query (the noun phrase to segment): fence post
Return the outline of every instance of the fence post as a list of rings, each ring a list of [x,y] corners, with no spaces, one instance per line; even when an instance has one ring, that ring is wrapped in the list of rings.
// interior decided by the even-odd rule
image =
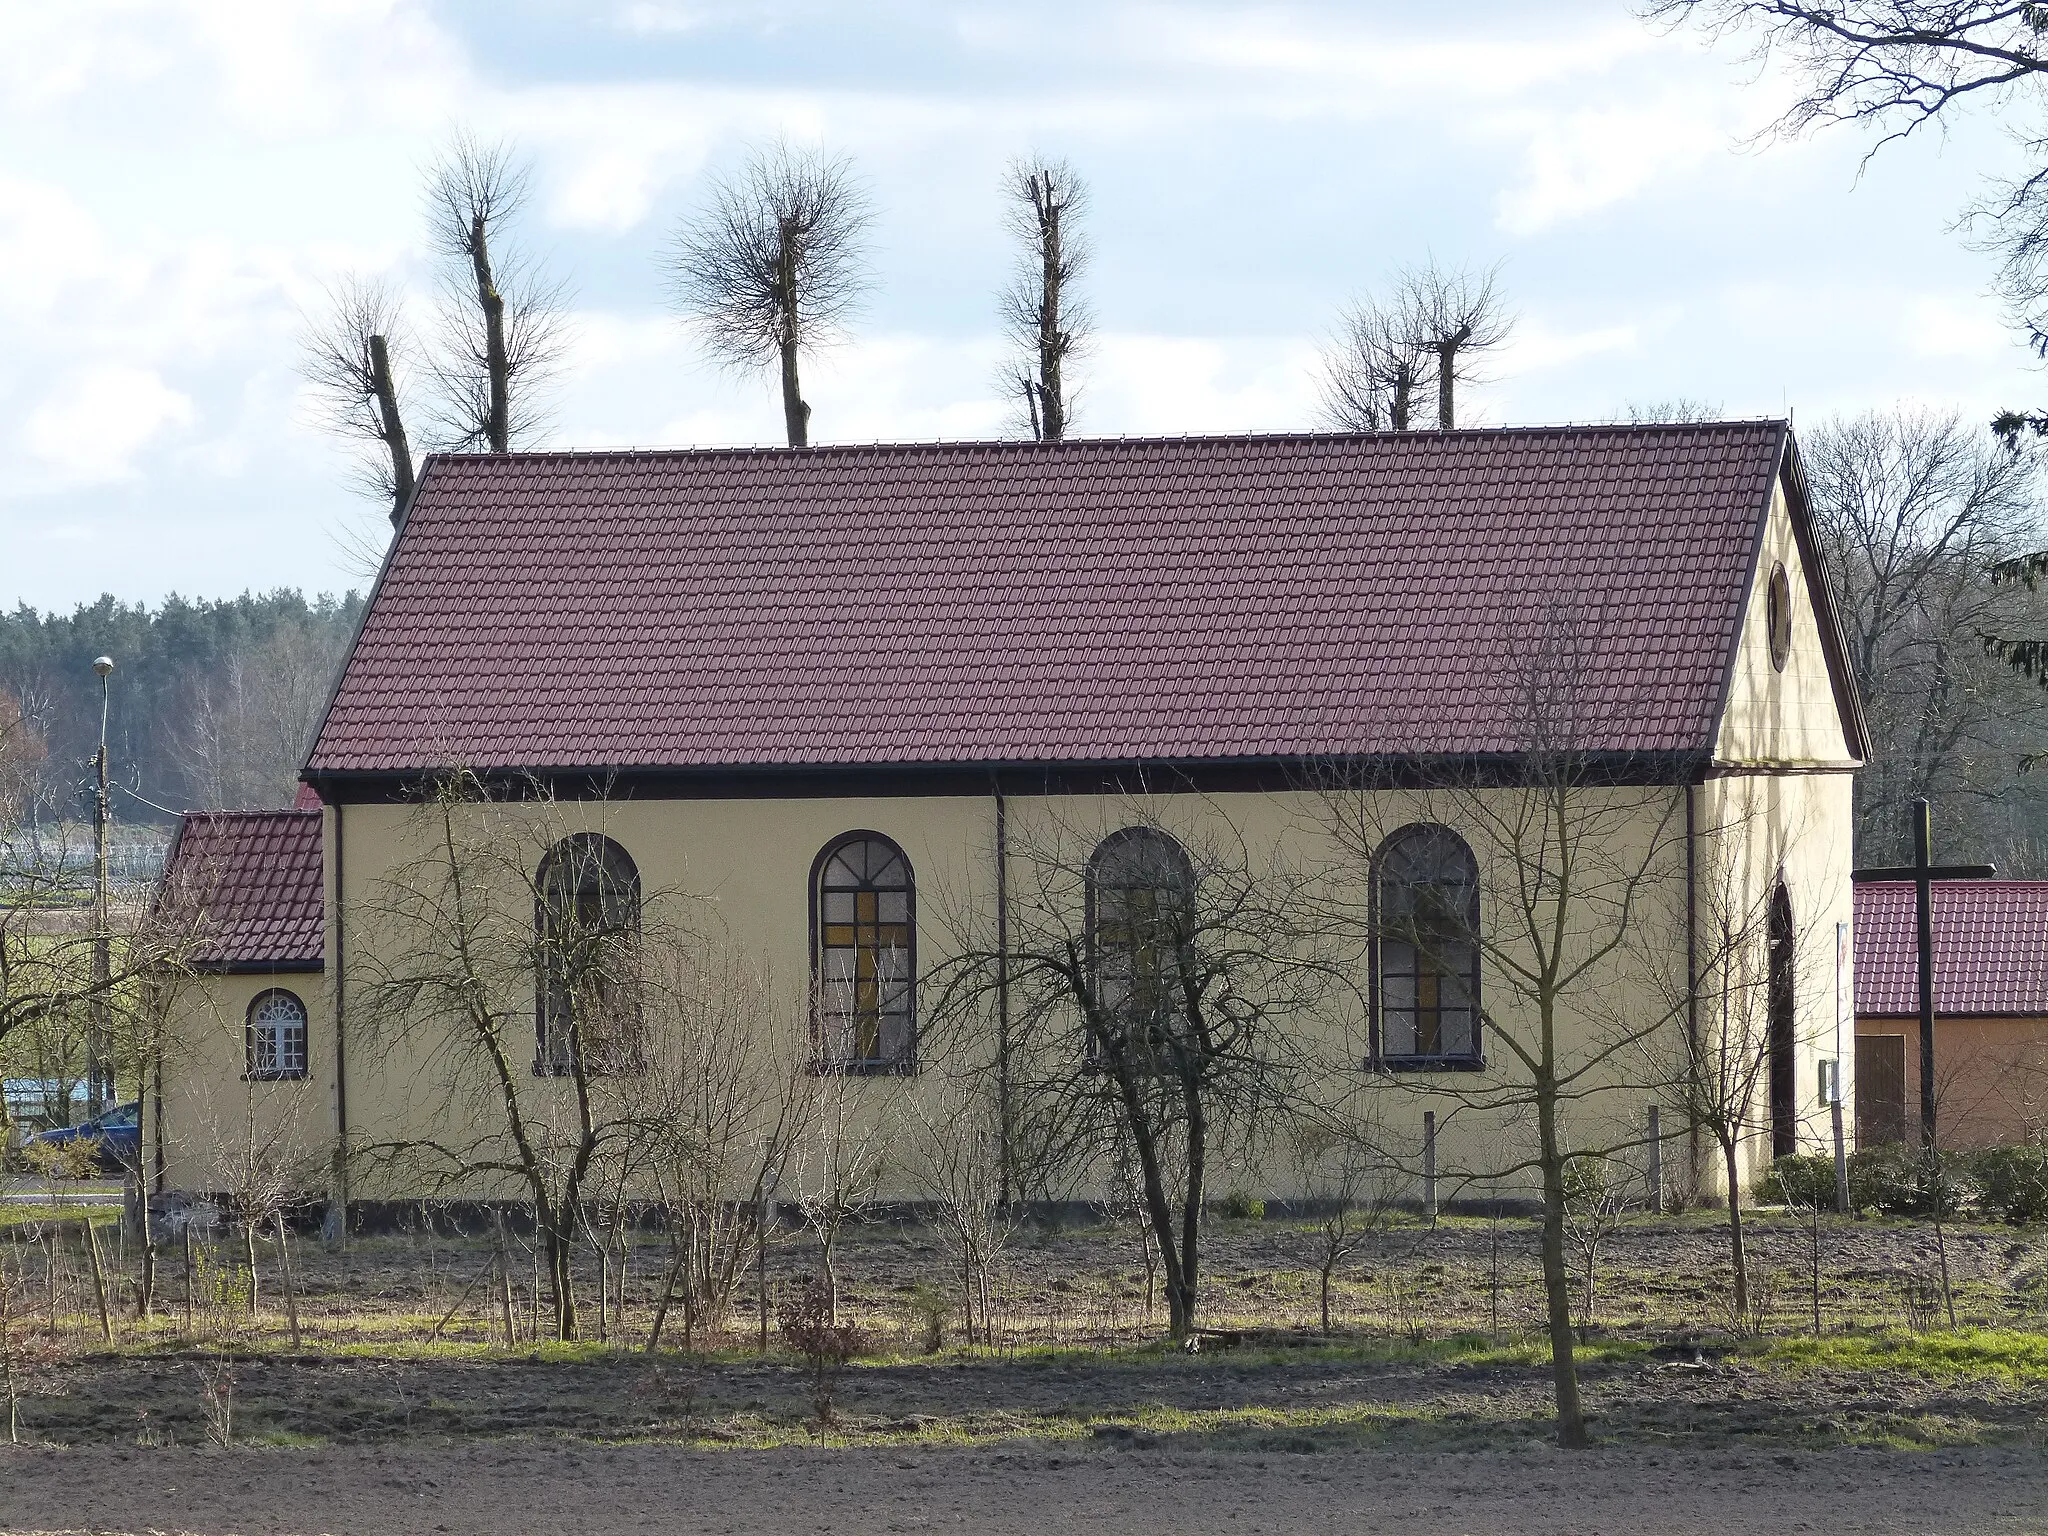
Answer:
[[[1436,1132],[1437,1128],[1435,1111],[1425,1111],[1423,1118],[1423,1204],[1425,1216],[1434,1219],[1438,1212]]]
[[[1661,1214],[1664,1209],[1663,1196],[1664,1188],[1660,1106],[1653,1104],[1647,1110],[1647,1176],[1649,1209],[1654,1214]]]

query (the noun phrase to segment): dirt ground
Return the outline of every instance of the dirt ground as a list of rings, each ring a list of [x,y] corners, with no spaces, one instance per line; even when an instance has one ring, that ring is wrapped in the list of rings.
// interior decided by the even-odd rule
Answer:
[[[625,1533],[869,1533],[960,1530],[980,1533],[1173,1532],[1177,1536],[1271,1532],[1463,1536],[1640,1533],[1644,1536],[1779,1536],[1792,1534],[2048,1532],[2048,1461],[2034,1451],[1988,1450],[1943,1453],[1602,1451],[1573,1455],[1539,1447],[1469,1453],[1197,1454],[1102,1447],[1073,1450],[693,1452],[655,1444],[605,1447],[502,1441],[480,1446],[227,1451],[35,1450],[0,1456],[0,1527],[12,1532],[346,1533],[350,1536],[612,1536]]]
[[[159,1321],[102,1344],[85,1271],[46,1268],[70,1250],[20,1240],[24,1328],[53,1308],[61,1322],[24,1371],[23,1447],[0,1444],[0,1532],[380,1532],[895,1531],[1445,1532],[2048,1532],[2048,1249],[2040,1236],[1994,1227],[1949,1229],[1944,1240],[1960,1331],[1929,1314],[1940,1258],[1926,1229],[1883,1222],[1830,1222],[1820,1236],[1822,1345],[1798,1352],[1813,1320],[1813,1232],[1791,1219],[1759,1217],[1751,1231],[1766,1337],[1737,1337],[1729,1324],[1725,1236],[1707,1214],[1628,1225],[1604,1248],[1581,1376],[1599,1450],[1570,1456],[1552,1449],[1548,1358],[1533,1331],[1540,1295],[1529,1226],[1472,1219],[1379,1234],[1347,1259],[1336,1278],[1333,1339],[1318,1334],[1313,1230],[1279,1221],[1219,1222],[1211,1241],[1204,1317],[1245,1338],[1192,1355],[1164,1348],[1134,1247],[1105,1228],[1025,1234],[1005,1265],[997,1345],[962,1351],[954,1318],[942,1353],[921,1353],[919,1306],[951,1279],[943,1241],[929,1229],[874,1225],[847,1239],[845,1305],[871,1344],[838,1385],[835,1425],[817,1427],[811,1379],[785,1349],[758,1359],[744,1304],[707,1354],[641,1353],[664,1264],[652,1234],[632,1254],[608,1343],[561,1346],[532,1338],[532,1278],[522,1264],[517,1344],[505,1349],[487,1286],[489,1248],[475,1238],[425,1230],[355,1242],[343,1253],[296,1245],[303,1347],[291,1348],[273,1269],[226,1359],[220,1337],[182,1324],[182,1254],[168,1257]],[[231,1377],[235,1444],[209,1445],[209,1394]],[[774,1287],[807,1273],[812,1256],[794,1239],[775,1252]],[[595,1261],[585,1264],[585,1326],[595,1331]],[[228,1242],[199,1264],[232,1267],[239,1244]],[[135,1263],[115,1239],[107,1256],[118,1275]]]

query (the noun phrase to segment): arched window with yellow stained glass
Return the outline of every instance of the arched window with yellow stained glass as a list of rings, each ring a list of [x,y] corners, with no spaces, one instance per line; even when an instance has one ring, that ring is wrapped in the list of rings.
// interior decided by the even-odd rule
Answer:
[[[875,832],[853,832],[836,839],[820,854],[813,871],[814,977],[820,1066],[827,1070],[854,1073],[910,1072],[914,1067],[915,893],[911,865],[897,844]]]

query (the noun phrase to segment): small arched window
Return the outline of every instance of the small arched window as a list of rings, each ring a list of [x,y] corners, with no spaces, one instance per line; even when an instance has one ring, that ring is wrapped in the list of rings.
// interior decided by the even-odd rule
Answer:
[[[537,1071],[546,1074],[569,1074],[580,1060],[586,1070],[602,1072],[630,1071],[638,1059],[640,1024],[638,976],[641,922],[641,885],[636,866],[620,845],[600,834],[576,833],[554,844],[543,859],[536,874]]]
[[[308,1050],[308,1015],[302,1000],[295,994],[282,988],[269,988],[257,994],[248,1007],[245,1028],[246,1076],[252,1080],[283,1080],[304,1078],[307,1074]]]
[[[1394,1070],[1422,1070],[1479,1066],[1481,1059],[1480,1029],[1479,896],[1476,862],[1464,839],[1441,825],[1413,825],[1393,833],[1382,846],[1376,863],[1375,1044],[1379,1065]]]
[[[1105,1025],[1116,1032],[1116,1046],[1139,1056],[1159,1056],[1178,1037],[1177,1022],[1184,1017],[1181,989],[1184,956],[1193,936],[1195,880],[1192,862],[1178,841],[1157,828],[1139,827],[1118,830],[1097,847],[1088,868],[1088,935],[1096,996]],[[1091,1057],[1101,1054],[1104,1043],[1091,1033],[1088,1044]]]
[[[914,1068],[915,896],[912,868],[897,844],[878,834],[858,831],[839,838],[820,853],[813,870],[814,983],[816,988],[819,1065],[823,1070],[853,1073],[909,1072]]]

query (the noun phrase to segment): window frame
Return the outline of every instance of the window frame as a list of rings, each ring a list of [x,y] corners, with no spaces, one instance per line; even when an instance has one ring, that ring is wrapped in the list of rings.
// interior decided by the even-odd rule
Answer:
[[[1197,878],[1193,860],[1180,840],[1162,828],[1143,824],[1121,827],[1099,840],[1086,865],[1084,888],[1084,939],[1089,988],[1101,1003],[1104,947],[1101,943],[1103,872],[1105,864],[1119,850],[1137,843],[1152,843],[1167,851],[1176,873],[1184,878],[1184,894],[1191,920],[1194,914]],[[1091,1031],[1084,1040],[1085,1066],[1090,1070],[1105,1070],[1103,1046]],[[1111,888],[1128,891],[1142,889],[1156,892],[1162,887],[1154,886],[1118,885]]]
[[[918,1071],[919,1026],[917,996],[919,982],[917,882],[914,865],[899,842],[886,834],[865,828],[846,831],[828,840],[814,858],[807,882],[811,975],[812,1073],[822,1076],[912,1076]],[[904,872],[905,913],[903,1042],[899,1055],[862,1059],[828,1054],[831,1035],[826,1018],[825,874],[835,857],[856,843],[878,843],[889,849]],[[885,1015],[877,1009],[876,1040],[879,1049]]]
[[[1369,1054],[1365,1070],[1389,1073],[1482,1072],[1486,1067],[1483,1003],[1483,951],[1479,936],[1481,929],[1480,870],[1470,844],[1456,830],[1440,823],[1414,822],[1399,827],[1382,840],[1373,857],[1370,872],[1369,911],[1371,940],[1369,947]],[[1466,1052],[1392,1054],[1386,1050],[1386,1033],[1383,949],[1386,939],[1382,917],[1389,859],[1402,839],[1424,834],[1449,839],[1462,854],[1471,879],[1467,918],[1471,928],[1472,965],[1470,986],[1471,1048]]]
[[[1793,613],[1792,592],[1787,569],[1781,560],[1774,564],[1767,582],[1766,609],[1767,648],[1774,671],[1781,673],[1785,671],[1790,659],[1793,636]]]
[[[557,1055],[550,1047],[551,988],[553,981],[546,964],[546,946],[551,942],[547,927],[550,917],[549,884],[555,862],[573,847],[589,846],[608,850],[620,860],[628,879],[622,882],[629,895],[629,918],[621,927],[630,935],[628,942],[637,946],[643,935],[643,882],[636,862],[622,844],[604,833],[583,831],[565,834],[549,846],[536,867],[534,937],[542,950],[535,965],[535,1038],[534,1075],[544,1077],[573,1077],[579,1064],[576,1031],[570,1030],[570,1049]],[[635,1039],[618,1063],[580,1063],[586,1076],[605,1074],[631,1074],[642,1069],[638,1038],[638,999],[633,1000]]]
[[[242,1080],[256,1082],[305,1080],[310,1074],[310,1012],[303,999],[291,989],[279,986],[268,986],[253,995],[245,1010],[245,1068]],[[257,1049],[258,1033],[256,1020],[259,1009],[271,999],[287,999],[297,1009],[298,1025],[299,1064],[295,1069],[288,1066],[259,1067]]]

